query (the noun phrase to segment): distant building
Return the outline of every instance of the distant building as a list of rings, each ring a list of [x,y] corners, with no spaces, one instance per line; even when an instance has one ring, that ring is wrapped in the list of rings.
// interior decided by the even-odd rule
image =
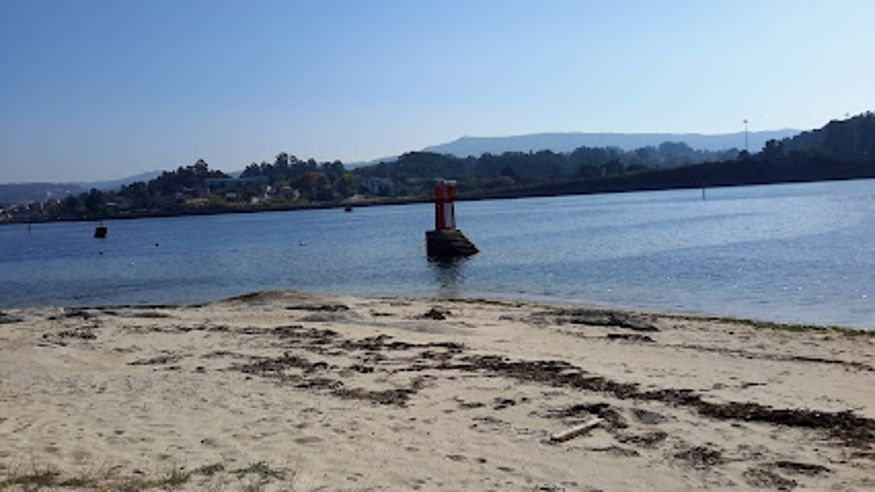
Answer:
[[[391,179],[378,177],[365,177],[360,180],[358,187],[360,193],[381,196],[390,196],[394,194],[394,184]]]

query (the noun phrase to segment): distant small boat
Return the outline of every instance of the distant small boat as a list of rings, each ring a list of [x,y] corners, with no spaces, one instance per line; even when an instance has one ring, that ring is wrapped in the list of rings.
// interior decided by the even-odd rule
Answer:
[[[106,226],[102,224],[95,228],[94,234],[94,238],[101,239],[102,239],[106,238],[108,230]]]
[[[352,212],[353,210],[353,208],[351,206],[347,205],[344,209],[345,212]]]

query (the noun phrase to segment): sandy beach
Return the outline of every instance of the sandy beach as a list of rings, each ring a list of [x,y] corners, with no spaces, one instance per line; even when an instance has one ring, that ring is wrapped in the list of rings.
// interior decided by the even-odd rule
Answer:
[[[0,488],[237,490],[639,490],[750,489],[875,490],[875,337],[843,330],[800,328],[742,321],[516,302],[329,296],[295,293],[260,293],[198,306],[12,309],[0,313]]]

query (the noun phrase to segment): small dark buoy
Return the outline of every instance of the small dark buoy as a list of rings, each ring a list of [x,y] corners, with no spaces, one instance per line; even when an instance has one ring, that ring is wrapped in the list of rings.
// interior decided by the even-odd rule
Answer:
[[[159,247],[159,242],[156,241],[154,244],[155,247]]]
[[[353,211],[353,208],[351,206],[347,205],[344,209],[344,211],[348,213]]]
[[[106,238],[108,230],[106,226],[101,224],[95,228],[94,234],[94,238],[102,239]]]

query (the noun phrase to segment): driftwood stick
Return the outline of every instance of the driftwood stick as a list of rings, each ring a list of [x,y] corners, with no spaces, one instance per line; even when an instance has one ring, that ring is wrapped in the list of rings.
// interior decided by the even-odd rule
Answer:
[[[602,421],[600,418],[593,418],[581,424],[559,432],[555,433],[550,436],[550,442],[557,443],[567,441],[587,432],[592,429],[598,426]]]

